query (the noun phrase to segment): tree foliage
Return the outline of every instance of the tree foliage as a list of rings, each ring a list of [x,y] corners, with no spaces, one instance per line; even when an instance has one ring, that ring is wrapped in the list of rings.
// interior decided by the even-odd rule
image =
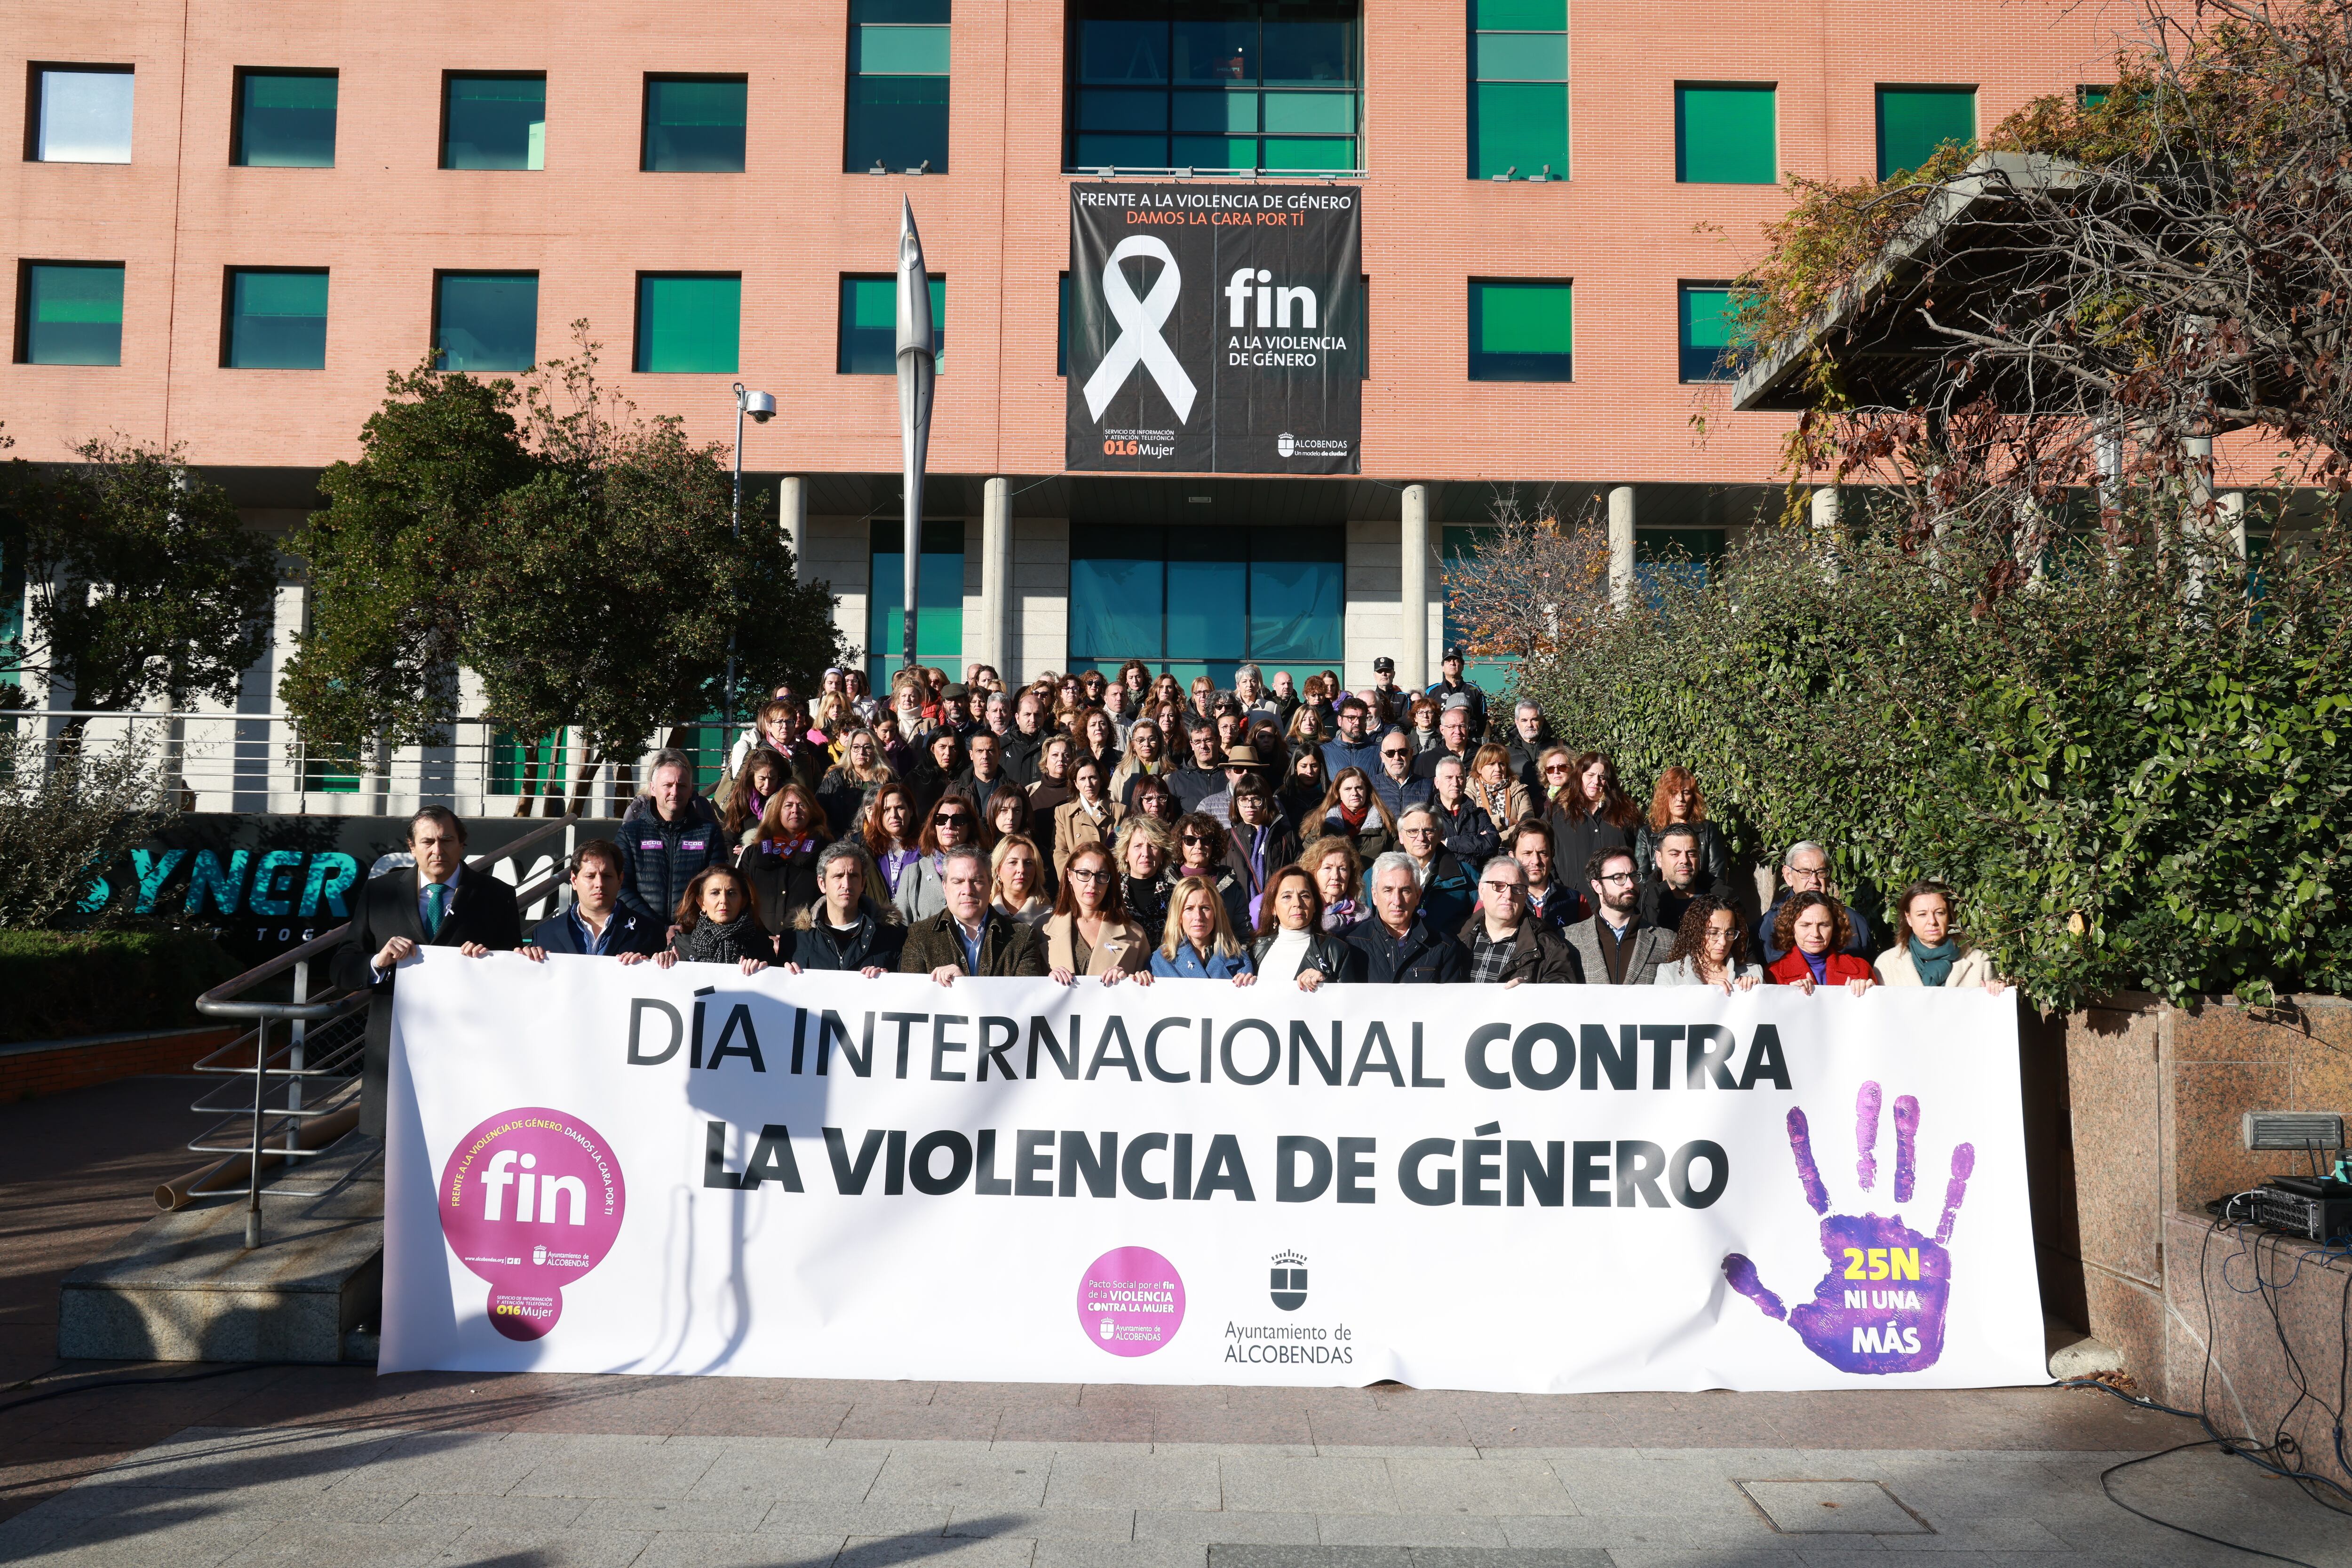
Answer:
[[[1956,885],[1967,930],[2042,1006],[2066,1007],[2120,990],[2236,992],[2249,999],[2352,985],[2352,595],[2343,527],[2326,523],[2253,572],[2180,525],[2176,496],[2153,491],[2126,500],[2136,528],[2162,538],[2164,550],[2109,551],[2097,535],[2078,535],[2019,591],[1988,601],[1979,585],[2003,544],[1952,534],[1928,552],[1909,547],[1899,500],[1847,539],[1762,529],[1707,582],[1662,582],[1622,615],[1595,618],[1582,645],[1531,659],[1522,680],[1570,742],[1610,751],[1638,793],[1669,763],[1693,767],[1739,847],[1769,857],[1799,838],[1824,842],[1844,887],[1892,890],[1923,876]]]
[[[119,710],[161,697],[178,706],[198,697],[233,702],[246,670],[266,648],[278,576],[275,550],[267,539],[245,528],[226,493],[184,466],[180,451],[94,439],[77,449],[81,465],[47,470],[16,459],[0,468],[0,559],[22,563],[30,611],[16,645],[0,649],[0,660],[42,680],[76,708]]]
[[[44,929],[81,911],[92,881],[177,815],[157,779],[157,747],[152,736],[134,733],[126,743],[90,751],[69,747],[52,750],[40,736],[0,731],[0,929]]]
[[[581,324],[578,353],[545,366],[524,384],[420,369],[389,378],[387,401],[363,431],[362,458],[330,471],[323,487],[331,503],[297,539],[317,582],[314,626],[291,664],[280,693],[310,742],[350,751],[380,735],[396,745],[435,738],[457,716],[459,666],[479,674],[488,717],[526,737],[579,725],[592,761],[629,752],[655,731],[717,708],[731,628],[748,689],[787,678],[805,682],[842,656],[828,585],[795,582],[793,558],[763,495],[747,497],[740,539],[730,530],[731,476],[726,447],[689,443],[674,416],[646,420],[596,379],[596,351]]]

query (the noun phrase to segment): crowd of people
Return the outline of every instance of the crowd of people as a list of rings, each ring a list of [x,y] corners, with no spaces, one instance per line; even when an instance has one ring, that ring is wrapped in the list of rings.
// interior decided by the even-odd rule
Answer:
[[[1729,846],[1688,768],[1664,769],[1644,810],[1622,785],[1610,756],[1559,742],[1532,701],[1494,716],[1453,648],[1427,691],[1402,689],[1383,658],[1370,689],[1344,691],[1336,674],[1239,669],[1231,689],[1153,672],[1140,661],[1005,687],[993,669],[907,669],[877,699],[856,669],[829,669],[813,698],[780,689],[731,748],[720,787],[702,795],[692,758],[658,751],[615,837],[579,847],[570,907],[507,946],[667,965],[681,961],[877,974],[1092,976],[1106,984],[1196,976],[1249,984],[1426,983],[1842,986],[1858,994],[1878,984],[2001,987],[1987,956],[1957,932],[1950,889],[1921,881],[1894,900],[1891,943],[1832,891],[1824,847],[1798,842],[1780,858],[1778,900],[1744,919]],[[359,921],[347,979],[382,985],[409,946],[435,932],[436,882],[418,881],[415,926],[376,938]]]

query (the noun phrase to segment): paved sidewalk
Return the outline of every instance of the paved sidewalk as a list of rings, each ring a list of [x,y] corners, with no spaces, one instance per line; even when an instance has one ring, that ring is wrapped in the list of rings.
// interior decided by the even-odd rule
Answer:
[[[365,1379],[326,1371],[243,1374],[183,1388],[100,1390],[0,1415],[14,1457],[102,1443],[131,1420],[188,1422],[75,1485],[23,1459],[0,1479],[7,1496],[41,1500],[0,1525],[0,1562],[60,1568],[476,1565],[504,1568],[873,1568],[890,1563],[1244,1568],[1772,1568],[1776,1565],[2213,1565],[2255,1561],[2137,1520],[2101,1496],[2098,1473],[2118,1459],[2195,1437],[2190,1426],[2080,1391],[1937,1394],[1509,1397],[1416,1392],[819,1384],[617,1378]],[[2119,1494],[2160,1517],[2317,1564],[2352,1564],[2352,1521],[2210,1448],[2182,1452],[2123,1473]],[[1654,1443],[1552,1440],[1578,1420],[1591,1427],[1656,1423]],[[1136,1434],[1125,1441],[1042,1435],[1046,1411],[1081,1426],[1088,1414]],[[1197,1418],[1229,1432],[1225,1441],[1150,1436],[1145,1424],[1181,1434]],[[888,1436],[772,1429],[848,1425],[902,1426]],[[1517,1410],[1529,1442],[1501,1425],[1482,1443],[1466,1430]],[[1234,1441],[1248,1424],[1292,1441]]]

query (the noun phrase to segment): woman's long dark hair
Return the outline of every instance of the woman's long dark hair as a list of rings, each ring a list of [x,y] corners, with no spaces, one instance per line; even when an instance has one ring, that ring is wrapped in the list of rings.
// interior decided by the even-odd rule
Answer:
[[[1593,816],[1631,835],[1640,824],[1640,811],[1622,788],[1612,760],[1604,752],[1595,751],[1583,753],[1573,760],[1566,803],[1573,817]],[[1596,762],[1603,768],[1603,795],[1598,810],[1588,810],[1582,783],[1585,774]]]
[[[1124,892],[1124,877],[1112,859],[1110,848],[1098,842],[1083,845],[1070,854],[1059,879],[1060,883],[1054,909],[1055,917],[1077,915],[1072,871],[1082,858],[1099,859],[1105,878],[1098,910],[1101,917],[1115,923],[1126,923],[1129,920]]]
[[[681,932],[693,931],[701,921],[700,899],[706,884],[715,878],[726,878],[733,880],[744,902],[745,914],[753,928],[763,935],[770,935],[758,910],[758,900],[747,878],[732,866],[716,864],[706,867],[690,880],[672,918]]]
[[[1713,913],[1729,910],[1734,915],[1731,943],[1726,960],[1727,969],[1735,972],[1738,963],[1748,958],[1747,931],[1732,905],[1711,896],[1702,895],[1693,899],[1687,907],[1664,962],[1671,963],[1685,959],[1696,960],[1704,951],[1705,936]]]

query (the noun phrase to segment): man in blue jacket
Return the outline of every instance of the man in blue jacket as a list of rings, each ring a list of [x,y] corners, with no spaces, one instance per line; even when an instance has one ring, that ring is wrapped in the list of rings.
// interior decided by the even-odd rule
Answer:
[[[575,900],[570,908],[541,922],[520,952],[533,962],[541,962],[548,953],[615,957],[625,964],[641,962],[665,948],[667,924],[618,906],[618,897],[624,878],[622,851],[612,840],[593,839],[575,851],[570,882]]]
[[[1336,710],[1337,735],[1322,746],[1328,777],[1334,779],[1348,767],[1360,767],[1371,776],[1381,773],[1380,742],[1376,734],[1367,735],[1369,710],[1363,698],[1351,694],[1342,698]]]
[[[1460,983],[1469,979],[1468,955],[1456,937],[1431,926],[1418,913],[1421,888],[1412,858],[1400,850],[1381,855],[1374,863],[1370,879],[1375,918],[1360,921],[1348,931],[1345,941],[1358,954],[1362,973],[1353,978],[1374,984]]]
[[[654,755],[646,771],[646,792],[630,805],[617,835],[624,866],[618,906],[656,923],[666,942],[678,904],[694,876],[709,865],[732,864],[732,846],[726,844],[715,808],[694,790],[694,764],[682,752],[666,747]]]

